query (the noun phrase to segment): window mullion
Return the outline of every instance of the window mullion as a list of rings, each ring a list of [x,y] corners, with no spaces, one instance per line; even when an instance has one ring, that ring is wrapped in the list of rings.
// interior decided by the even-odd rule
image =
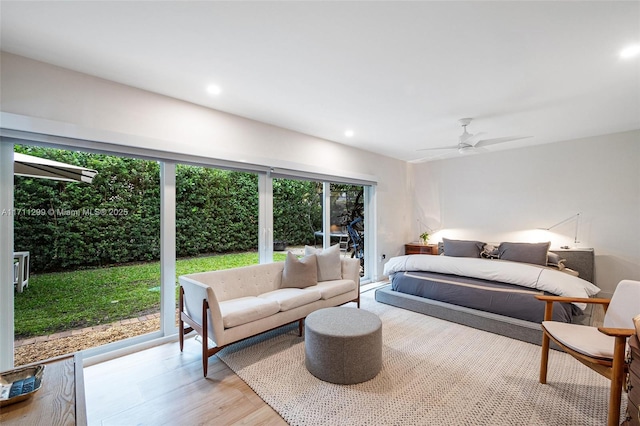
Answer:
[[[176,164],[172,162],[160,162],[160,242],[161,310],[161,319],[160,330],[164,336],[175,334],[177,330],[175,319],[176,295],[176,240]]]

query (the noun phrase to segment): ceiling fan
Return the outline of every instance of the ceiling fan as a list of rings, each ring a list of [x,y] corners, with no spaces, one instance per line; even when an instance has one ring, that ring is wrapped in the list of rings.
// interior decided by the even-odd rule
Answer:
[[[431,148],[421,149],[421,151],[432,150],[446,150],[457,149],[460,154],[470,154],[483,151],[486,146],[513,141],[532,137],[530,136],[517,136],[497,138],[487,139],[480,139],[480,137],[485,134],[481,132],[474,134],[468,133],[467,128],[473,118],[463,118],[458,121],[463,128],[463,132],[459,137],[457,145],[435,148]]]

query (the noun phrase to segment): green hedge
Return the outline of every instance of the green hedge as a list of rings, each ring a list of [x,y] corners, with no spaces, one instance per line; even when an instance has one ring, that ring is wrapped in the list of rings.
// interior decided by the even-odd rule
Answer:
[[[32,272],[38,272],[82,268],[160,259],[160,219],[159,164],[153,161],[29,146],[16,146],[15,151],[98,170],[92,184],[54,181],[16,176],[14,190],[14,246],[17,251],[30,251]],[[178,165],[176,175],[176,247],[178,257],[193,256],[201,254],[256,250],[258,242],[258,187],[256,174],[182,165]],[[314,243],[313,231],[322,228],[321,185],[315,182],[274,179],[274,240],[284,240],[293,245]]]

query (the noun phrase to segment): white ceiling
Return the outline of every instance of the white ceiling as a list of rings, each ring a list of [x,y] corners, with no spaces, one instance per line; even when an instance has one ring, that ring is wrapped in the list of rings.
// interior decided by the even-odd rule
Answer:
[[[618,52],[628,44],[640,42],[640,1],[608,1],[528,2],[522,1],[420,2],[173,2],[102,2],[2,1],[0,5],[2,50],[330,140],[405,160],[417,160],[428,154],[418,149],[455,145],[462,130],[457,121],[464,117],[474,117],[468,132],[486,132],[487,138],[521,135],[534,137],[493,146],[489,150],[508,149],[640,128],[640,58],[622,60]],[[206,93],[205,87],[215,82],[223,89],[217,98]],[[347,127],[356,133],[351,139],[343,136]]]

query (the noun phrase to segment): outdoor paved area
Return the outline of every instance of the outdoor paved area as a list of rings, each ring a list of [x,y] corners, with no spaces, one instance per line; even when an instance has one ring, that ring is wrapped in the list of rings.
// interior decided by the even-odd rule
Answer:
[[[103,331],[113,327],[123,325],[129,325],[160,318],[160,313],[155,313],[135,318],[123,320],[112,323],[78,329],[75,329],[43,336],[39,336],[15,341],[14,346],[17,348],[26,345],[37,343],[42,343],[66,337],[81,335],[99,331]]]

